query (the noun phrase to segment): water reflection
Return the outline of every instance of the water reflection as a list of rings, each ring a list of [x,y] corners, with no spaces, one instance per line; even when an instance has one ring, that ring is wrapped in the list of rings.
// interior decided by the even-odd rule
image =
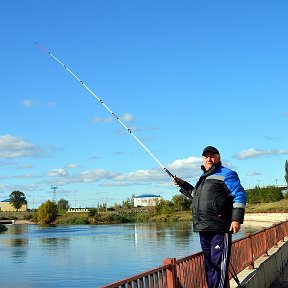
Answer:
[[[159,243],[163,244],[167,243],[173,239],[177,245],[187,245],[188,242],[191,241],[191,237],[193,237],[193,231],[192,224],[189,220],[189,222],[180,222],[175,225],[170,224],[172,223],[162,223],[138,224],[134,224],[134,235],[131,234],[130,236],[134,236],[135,243],[136,247],[142,239],[151,243]]]
[[[179,223],[180,225],[176,227],[178,228],[174,230],[174,236],[178,243],[178,244],[183,243],[187,243],[187,241],[190,241],[190,237],[192,236],[193,232],[192,222],[182,222],[184,223]]]
[[[6,230],[4,234],[9,235],[17,235],[24,234],[28,232],[28,225],[13,224],[8,226],[8,230],[7,231]]]
[[[51,287],[56,288],[75,287],[97,287],[153,268],[161,264],[163,259],[172,257],[179,258],[199,252],[200,248],[198,234],[193,232],[191,221],[175,223],[151,223],[135,224],[101,225],[44,226],[32,225],[11,225],[5,233],[0,235],[0,253],[1,287],[22,287],[26,284],[30,287]],[[15,271],[26,272],[15,275]],[[245,235],[245,229],[241,236]]]
[[[70,245],[69,244],[70,240],[69,237],[65,237],[61,238],[43,238],[42,237],[41,242],[45,248],[50,249],[61,248],[65,248]]]
[[[8,225],[8,230],[3,234],[8,235],[9,235],[9,237],[1,239],[1,244],[4,248],[5,249],[9,249],[9,252],[11,256],[11,261],[15,263],[20,263],[25,262],[25,259],[27,252],[26,246],[28,246],[28,238],[24,236],[28,231],[28,227],[25,225]]]
[[[7,239],[2,242],[5,243],[6,241],[7,246],[22,247],[28,245],[28,239],[26,238],[10,238],[12,239]]]

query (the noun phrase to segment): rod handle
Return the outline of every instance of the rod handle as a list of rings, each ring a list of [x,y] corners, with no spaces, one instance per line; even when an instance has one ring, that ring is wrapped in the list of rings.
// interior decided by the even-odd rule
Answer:
[[[173,178],[174,178],[174,175],[166,168],[164,168],[164,169],[169,176]]]

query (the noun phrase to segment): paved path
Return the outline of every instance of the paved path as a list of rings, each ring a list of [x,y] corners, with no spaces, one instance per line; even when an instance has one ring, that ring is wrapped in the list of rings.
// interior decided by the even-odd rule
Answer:
[[[285,265],[283,270],[279,276],[275,279],[270,287],[271,288],[288,288],[288,261],[286,265]]]

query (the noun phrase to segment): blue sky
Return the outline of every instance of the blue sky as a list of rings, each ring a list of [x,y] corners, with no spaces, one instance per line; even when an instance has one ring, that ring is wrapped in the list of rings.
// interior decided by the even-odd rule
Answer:
[[[35,208],[53,196],[51,185],[58,187],[57,199],[66,198],[72,207],[92,207],[107,201],[108,205],[122,202],[133,194],[156,193],[168,200],[179,191],[163,169],[86,89],[49,55],[35,45],[36,41],[49,50],[75,73],[125,124],[155,156],[172,173],[195,184],[200,174],[201,154],[204,146],[215,145],[220,151],[223,164],[237,171],[244,187],[285,184],[285,162],[288,158],[287,134],[288,114],[288,34],[288,1],[171,1],[93,0],[31,1],[10,0],[2,3],[0,20],[1,34],[0,75],[0,196],[5,199],[16,189],[25,193],[30,208]]]

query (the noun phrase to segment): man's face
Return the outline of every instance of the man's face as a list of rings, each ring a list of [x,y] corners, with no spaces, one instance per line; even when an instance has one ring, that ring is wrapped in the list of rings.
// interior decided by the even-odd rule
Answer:
[[[203,160],[203,166],[204,166],[206,171],[210,169],[212,167],[214,163],[219,163],[220,161],[220,156],[219,154],[215,154],[208,151],[207,151],[202,158]]]

